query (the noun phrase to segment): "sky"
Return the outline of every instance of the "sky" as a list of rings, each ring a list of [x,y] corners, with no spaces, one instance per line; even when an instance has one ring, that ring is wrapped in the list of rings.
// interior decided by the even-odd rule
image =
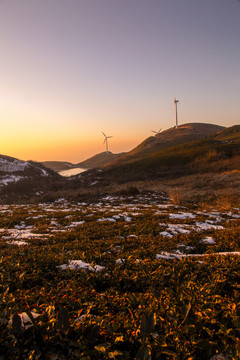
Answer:
[[[109,141],[109,150],[115,153],[131,150],[146,138],[153,135],[152,130],[167,129],[175,125],[174,96],[179,100],[178,107],[179,123],[200,122],[216,124],[229,127],[240,123],[240,0],[0,0],[0,117],[1,121],[0,144],[0,154],[16,157],[20,159],[41,161],[52,160],[79,162],[105,150],[103,132],[112,137]]]

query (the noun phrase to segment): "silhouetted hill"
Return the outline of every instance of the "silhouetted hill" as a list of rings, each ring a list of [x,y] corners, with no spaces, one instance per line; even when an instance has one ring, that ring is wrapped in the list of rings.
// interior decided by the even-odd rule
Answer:
[[[41,162],[45,167],[50,169],[56,172],[64,171],[65,170],[71,169],[75,166],[73,164],[69,162],[59,161],[43,161],[45,162]]]
[[[105,153],[107,152],[103,152],[98,154],[84,161],[74,165],[74,167],[84,168],[89,169],[100,167],[105,165],[119,158],[125,154],[126,153],[122,153],[114,154],[111,152]]]

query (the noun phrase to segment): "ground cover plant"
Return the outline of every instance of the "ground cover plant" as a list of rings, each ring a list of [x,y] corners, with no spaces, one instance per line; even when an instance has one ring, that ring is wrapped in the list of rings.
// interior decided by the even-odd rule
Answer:
[[[54,360],[97,359],[240,359],[240,212],[238,206],[227,209],[179,204],[152,192],[144,195],[124,196],[105,196],[92,203],[88,202],[70,203],[63,199],[51,204],[25,205],[6,205],[1,207],[0,222],[0,274],[1,278],[0,287],[0,360],[24,359]]]

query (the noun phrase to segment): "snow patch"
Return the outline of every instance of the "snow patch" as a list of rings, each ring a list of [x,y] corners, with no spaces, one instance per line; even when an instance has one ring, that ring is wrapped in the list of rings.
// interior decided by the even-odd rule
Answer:
[[[178,213],[174,214],[176,213],[169,214],[169,218],[172,219],[183,219],[190,218],[192,219],[196,217],[197,216],[191,213],[183,212],[180,213]]]
[[[68,226],[71,227],[75,227],[81,225],[85,223],[85,221],[81,221],[77,222],[73,222]]]
[[[8,244],[11,245],[16,245],[21,246],[28,245],[28,243],[24,241],[20,241],[15,240],[11,241],[8,241]]]
[[[27,162],[21,161],[22,160],[12,159],[8,159],[0,158],[0,169],[1,171],[10,172],[24,171],[26,168],[30,166],[31,165]]]
[[[236,256],[240,256],[240,252],[218,252],[210,254],[209,253],[201,254],[184,254],[179,251],[174,252],[176,253],[165,252],[161,252],[161,253],[156,255],[156,259],[168,259],[166,260],[180,259],[183,257],[200,257],[217,256],[231,256],[229,255]]]
[[[167,237],[172,237],[175,235],[180,234],[178,233],[184,234],[188,234],[192,231],[189,229],[188,230],[189,225],[183,224],[167,224],[167,228],[165,229],[166,230],[161,232],[158,234]],[[166,224],[160,224],[160,226],[166,226]]]
[[[81,260],[71,260],[68,265],[66,264],[65,264],[58,266],[61,270],[69,269],[76,270],[81,269],[88,270],[93,272],[97,272],[102,271],[105,267],[99,265],[95,265],[93,268],[89,263],[86,263]]]
[[[21,321],[21,325],[22,329],[27,329],[33,326],[32,320],[30,318],[27,314],[28,313],[24,312],[17,315],[20,317]],[[31,312],[31,314],[34,319],[39,317],[40,316],[42,315],[34,312]],[[11,319],[9,321],[9,325],[12,325],[12,320],[13,316],[11,316]]]
[[[98,222],[102,222],[107,221],[112,222],[116,222],[116,219],[112,218],[101,218],[96,221]]]
[[[0,186],[5,186],[9,184],[10,183],[17,182],[22,179],[24,178],[21,176],[11,175],[7,175],[3,177],[0,180]]]
[[[210,224],[206,222],[196,222],[196,229],[197,231],[206,230],[223,230],[224,228],[223,226]]]
[[[124,259],[117,259],[116,261],[116,265],[120,265],[125,263],[126,260]]]
[[[203,239],[202,240],[203,243],[214,244],[215,242],[216,241],[212,238],[214,237],[208,236]]]

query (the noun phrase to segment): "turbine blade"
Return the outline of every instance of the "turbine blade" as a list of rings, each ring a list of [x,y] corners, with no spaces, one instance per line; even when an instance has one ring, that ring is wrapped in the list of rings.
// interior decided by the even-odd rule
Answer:
[[[102,134],[106,137],[105,133],[102,131]]]

